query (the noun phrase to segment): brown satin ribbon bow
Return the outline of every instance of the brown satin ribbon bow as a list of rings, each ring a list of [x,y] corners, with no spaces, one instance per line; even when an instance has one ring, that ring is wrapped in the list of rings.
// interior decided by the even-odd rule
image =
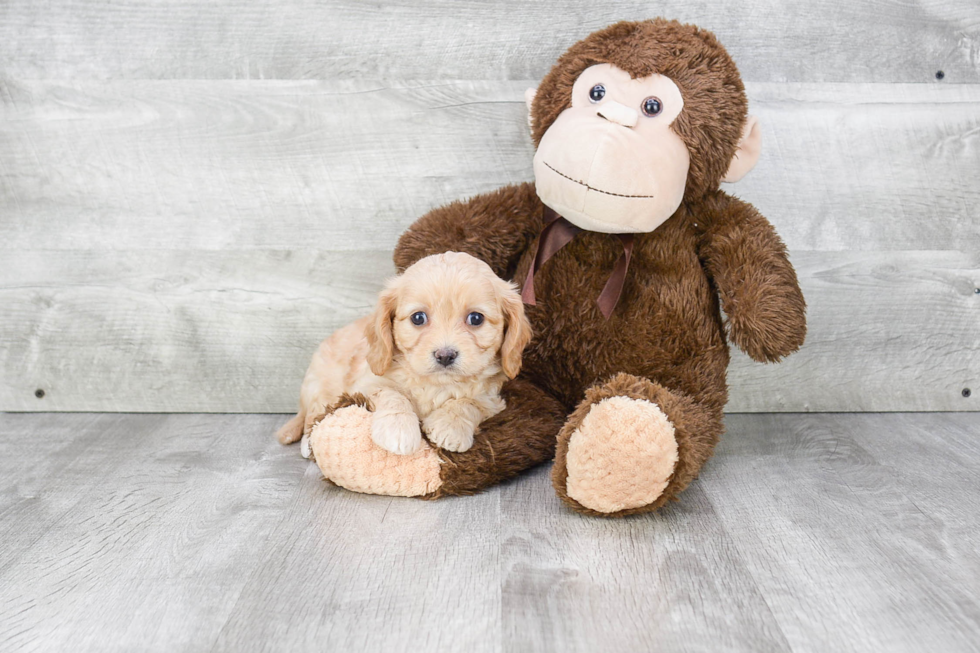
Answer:
[[[542,265],[583,230],[566,220],[549,207],[545,207],[545,225],[540,236],[537,250],[531,267],[528,272],[521,295],[524,303],[535,306],[534,276]],[[623,253],[616,262],[610,276],[596,301],[602,314],[608,320],[615,308],[621,295],[632,252],[634,241],[634,234],[614,234],[622,241]]]

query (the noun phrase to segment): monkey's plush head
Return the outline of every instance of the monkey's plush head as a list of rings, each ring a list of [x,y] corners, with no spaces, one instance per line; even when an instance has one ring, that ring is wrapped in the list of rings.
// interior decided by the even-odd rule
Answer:
[[[684,200],[694,201],[718,187],[721,181],[737,181],[753,167],[759,156],[760,134],[756,121],[747,115],[747,100],[737,67],[712,33],[673,21],[657,19],[639,22],[621,22],[594,33],[572,46],[558,61],[536,90],[529,89],[527,96],[533,139],[537,148],[533,164],[538,195],[545,204],[582,229],[611,233],[650,232],[668,219]]]

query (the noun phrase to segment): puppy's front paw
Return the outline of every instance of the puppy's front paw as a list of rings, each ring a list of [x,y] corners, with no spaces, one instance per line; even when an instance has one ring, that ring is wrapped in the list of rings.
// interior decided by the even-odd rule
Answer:
[[[422,441],[418,417],[415,413],[397,412],[376,412],[373,417],[371,427],[372,440],[379,446],[393,453],[407,455],[415,452],[421,447]]]
[[[423,422],[423,428],[432,442],[437,446],[448,451],[457,452],[463,452],[468,450],[473,446],[475,429],[470,423],[451,413],[437,410],[426,417]]]

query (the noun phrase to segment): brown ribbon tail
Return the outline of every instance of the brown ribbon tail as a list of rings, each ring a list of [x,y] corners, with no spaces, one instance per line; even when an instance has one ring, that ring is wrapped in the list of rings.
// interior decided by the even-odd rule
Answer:
[[[549,207],[545,207],[545,219],[546,225],[543,229],[539,238],[538,247],[534,259],[526,277],[521,294],[522,302],[529,305],[536,305],[536,301],[533,281],[535,273],[559,250],[570,242],[582,230],[564,219]]]
[[[613,271],[596,301],[604,317],[607,321],[615,309],[623,290],[626,274],[630,263],[634,240],[633,234],[617,234],[623,245],[623,253],[616,261]]]
[[[521,298],[523,303],[532,306],[536,305],[536,301],[533,283],[534,268],[536,268],[533,261],[529,270],[522,289]],[[537,259],[537,255],[535,256],[535,263]]]

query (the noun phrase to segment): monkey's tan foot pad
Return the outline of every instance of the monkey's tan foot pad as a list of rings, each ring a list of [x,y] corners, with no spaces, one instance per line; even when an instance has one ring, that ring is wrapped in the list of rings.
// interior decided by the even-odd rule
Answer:
[[[570,434],[565,461],[567,474],[565,489],[568,497],[590,511],[607,514],[629,511],[654,504],[666,488],[678,461],[678,450],[674,427],[656,403],[616,395],[594,404],[581,422]]]
[[[424,441],[421,449],[410,455],[394,454],[376,445],[371,437],[371,425],[372,413],[362,406],[350,405],[336,410],[317,424],[310,435],[310,445],[316,462],[325,478],[342,487],[355,492],[394,496],[420,496],[433,493],[441,486],[440,461],[436,451]]]

